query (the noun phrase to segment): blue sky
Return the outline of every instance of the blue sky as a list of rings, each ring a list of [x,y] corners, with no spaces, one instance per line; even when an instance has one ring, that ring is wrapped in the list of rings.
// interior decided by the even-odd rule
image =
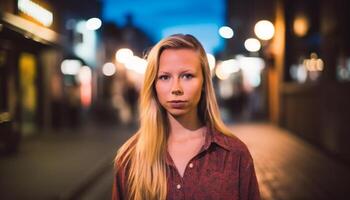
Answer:
[[[104,21],[114,21],[120,26],[125,25],[125,15],[130,12],[133,16],[134,24],[144,30],[155,42],[168,35],[176,33],[187,33],[192,34],[198,38],[202,43],[207,52],[213,53],[221,49],[223,45],[223,39],[220,38],[217,29],[224,24],[225,0],[177,0],[171,1],[163,0],[103,0],[104,2],[102,17]]]

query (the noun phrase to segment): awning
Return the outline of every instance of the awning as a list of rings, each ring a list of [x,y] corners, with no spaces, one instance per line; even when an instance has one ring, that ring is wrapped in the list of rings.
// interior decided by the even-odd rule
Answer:
[[[12,29],[15,29],[15,31],[19,32],[26,36],[31,38],[36,41],[44,43],[48,43],[56,45],[62,45],[65,39],[64,36],[63,36],[56,32],[52,30],[38,25],[30,21],[15,15],[11,14],[12,13],[3,12],[1,16],[2,17],[2,21],[10,25]]]

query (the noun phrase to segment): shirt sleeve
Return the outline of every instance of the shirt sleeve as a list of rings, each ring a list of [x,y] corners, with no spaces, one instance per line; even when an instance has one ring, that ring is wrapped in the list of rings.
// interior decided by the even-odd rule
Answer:
[[[259,188],[255,172],[253,160],[248,150],[242,155],[241,159],[240,168],[240,181],[239,188],[240,200],[259,200],[261,199],[260,195]]]

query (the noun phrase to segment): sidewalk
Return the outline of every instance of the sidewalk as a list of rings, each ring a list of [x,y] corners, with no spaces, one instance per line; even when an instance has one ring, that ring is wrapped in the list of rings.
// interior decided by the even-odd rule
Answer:
[[[254,160],[256,172],[263,200],[327,200],[332,199],[337,200],[348,199],[350,174],[349,166],[344,165],[331,158],[318,149],[304,141],[302,139],[287,131],[268,124],[239,124],[230,127],[233,133],[246,143],[251,153]]]
[[[102,127],[89,125],[76,132],[69,131],[56,133],[49,133],[23,142],[19,154],[13,157],[0,157],[0,199],[4,200],[49,199],[102,199],[93,197],[94,190],[109,191],[112,185],[111,175],[112,162],[116,149],[135,131],[125,127]],[[253,157],[261,194],[263,200],[273,200],[346,199],[349,188],[350,172],[349,166],[345,166],[326,155],[318,149],[299,138],[292,133],[269,124],[246,123],[248,124],[235,124],[230,127],[234,134],[246,143]],[[109,187],[102,189],[88,186],[95,184],[99,187]],[[101,185],[95,182],[102,182]],[[96,192],[96,196],[101,195]]]
[[[72,199],[83,189],[108,168],[112,166],[113,159],[116,151],[121,144],[132,134],[135,128],[122,127],[118,126],[108,127],[97,126],[88,124],[76,131],[70,130],[48,133],[44,133],[38,136],[24,140],[21,145],[19,153],[13,156],[4,157],[0,157],[0,199],[6,200],[19,199],[23,200],[30,199],[40,200],[55,199]]]

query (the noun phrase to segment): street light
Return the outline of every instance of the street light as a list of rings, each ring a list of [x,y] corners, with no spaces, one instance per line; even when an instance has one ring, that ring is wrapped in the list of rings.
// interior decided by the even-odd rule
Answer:
[[[260,50],[261,46],[261,45],[260,41],[254,38],[250,38],[246,40],[244,44],[245,48],[250,52],[256,52]]]
[[[137,56],[131,56],[124,64],[126,68],[127,69],[135,72],[140,74],[144,74],[146,70],[147,66],[147,62],[146,60],[141,58]]]
[[[240,69],[239,64],[236,59],[231,59],[220,62],[217,66],[217,67],[215,71],[216,76],[221,80],[225,80],[229,78],[231,74],[233,74],[239,72]]]
[[[227,26],[222,26],[219,30],[219,32],[220,36],[226,39],[229,39],[233,37],[234,36],[234,32],[233,32],[232,28],[231,28]]]
[[[309,21],[306,16],[302,15],[298,16],[297,16],[293,23],[293,28],[294,32],[297,36],[302,37],[306,35],[308,31],[309,27]]]
[[[100,28],[102,24],[102,21],[98,18],[90,18],[90,19],[86,21],[86,28],[89,30],[96,30]]]
[[[262,20],[258,22],[257,22],[254,28],[254,31],[257,37],[262,40],[270,40],[274,35],[275,30],[274,26],[270,21],[266,20]]]
[[[106,62],[103,66],[102,71],[105,76],[112,76],[114,75],[116,71],[116,67],[113,63],[109,62],[107,64]]]
[[[270,46],[271,44],[269,40],[271,40],[274,36],[275,32],[275,28],[273,24],[270,21],[266,20],[261,20],[257,22],[254,28],[254,31],[257,37],[261,40],[262,40],[262,44],[261,48],[262,50],[262,54],[268,66],[274,66],[274,55]]]
[[[82,62],[80,60],[72,59],[65,59],[67,60],[63,60],[61,64],[61,72],[66,75],[74,75],[78,74],[79,71],[82,66]]]
[[[125,64],[126,63],[131,59],[132,59],[133,55],[133,51],[127,48],[121,48],[123,49],[119,49],[116,53],[116,58],[117,62]]]

